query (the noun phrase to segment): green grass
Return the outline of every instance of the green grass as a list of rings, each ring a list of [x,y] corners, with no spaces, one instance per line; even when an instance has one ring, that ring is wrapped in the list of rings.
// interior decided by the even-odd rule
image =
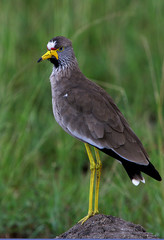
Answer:
[[[164,50],[163,46],[164,40],[163,24],[164,20],[164,0],[148,0],[142,1],[116,0],[86,0],[80,1],[74,0],[48,0],[22,0],[0,0],[0,157],[0,237],[6,237],[49,238],[58,235],[72,226],[87,213],[89,184],[89,165],[83,144],[65,133],[54,120],[52,112],[49,78],[52,67],[48,62],[37,64],[36,62],[45,51],[47,42],[54,36],[62,35],[72,39],[75,52],[82,72],[88,77],[96,81],[108,91],[128,120],[131,126],[142,141],[150,156],[152,162],[164,179],[164,113],[163,109],[164,91]],[[146,176],[146,185],[142,184],[138,187],[134,187],[120,164],[101,153],[103,168],[99,204],[100,212],[117,216],[129,221],[143,225],[147,230],[156,234],[160,237],[164,237],[164,184],[157,182]]]

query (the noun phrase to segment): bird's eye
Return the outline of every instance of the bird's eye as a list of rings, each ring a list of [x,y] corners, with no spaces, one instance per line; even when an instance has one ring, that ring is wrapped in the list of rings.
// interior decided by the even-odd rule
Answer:
[[[61,53],[64,49],[64,47],[61,47],[58,49]]]

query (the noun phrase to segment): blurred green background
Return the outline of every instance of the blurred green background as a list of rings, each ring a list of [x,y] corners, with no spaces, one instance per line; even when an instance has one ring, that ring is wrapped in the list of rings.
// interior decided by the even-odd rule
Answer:
[[[164,179],[164,112],[163,108],[164,90],[164,0],[157,0],[116,0],[48,0],[0,0],[0,237],[51,238],[65,231],[87,214],[90,171],[84,145],[64,132],[55,122],[52,112],[49,76],[53,66],[47,61],[37,65],[37,61],[46,50],[46,44],[53,36],[62,35],[72,40],[75,53],[82,71],[86,76],[104,87],[113,98],[129,122],[133,129],[142,141],[153,163]],[[164,237],[164,185],[146,176],[146,184],[141,184],[137,187],[133,186],[122,166],[105,154],[101,154],[103,166],[100,190],[99,208],[101,213],[113,215],[144,226],[149,231],[160,237]]]

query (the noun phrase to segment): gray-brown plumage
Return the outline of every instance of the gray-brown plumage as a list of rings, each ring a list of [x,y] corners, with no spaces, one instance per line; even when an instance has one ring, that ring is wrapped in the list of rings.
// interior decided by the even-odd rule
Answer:
[[[50,55],[44,59],[50,60],[53,65],[53,70],[50,78],[52,93],[52,100],[54,117],[60,126],[68,133],[74,137],[95,147],[120,161],[131,179],[136,181],[132,182],[137,185],[141,181],[145,182],[141,174],[143,172],[160,181],[161,177],[153,165],[149,162],[149,158],[141,142],[129,126],[126,120],[109,95],[100,87],[86,78],[81,72],[74,54],[71,41],[63,37],[54,37],[47,45]],[[57,51],[57,57],[53,55],[53,51]],[[38,60],[41,61],[44,57]]]

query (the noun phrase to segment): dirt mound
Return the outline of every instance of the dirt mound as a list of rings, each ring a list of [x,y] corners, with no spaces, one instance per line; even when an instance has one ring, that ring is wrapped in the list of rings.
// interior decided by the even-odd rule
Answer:
[[[94,216],[89,219],[82,225],[79,223],[75,225],[70,229],[66,232],[55,238],[68,238],[73,239],[77,238],[81,239],[83,238],[88,239],[86,238],[103,239],[108,239],[106,238],[113,239],[117,238],[124,239],[153,239],[157,239],[157,237],[150,233],[146,232],[144,228],[142,226],[131,223],[116,217],[99,214]]]

